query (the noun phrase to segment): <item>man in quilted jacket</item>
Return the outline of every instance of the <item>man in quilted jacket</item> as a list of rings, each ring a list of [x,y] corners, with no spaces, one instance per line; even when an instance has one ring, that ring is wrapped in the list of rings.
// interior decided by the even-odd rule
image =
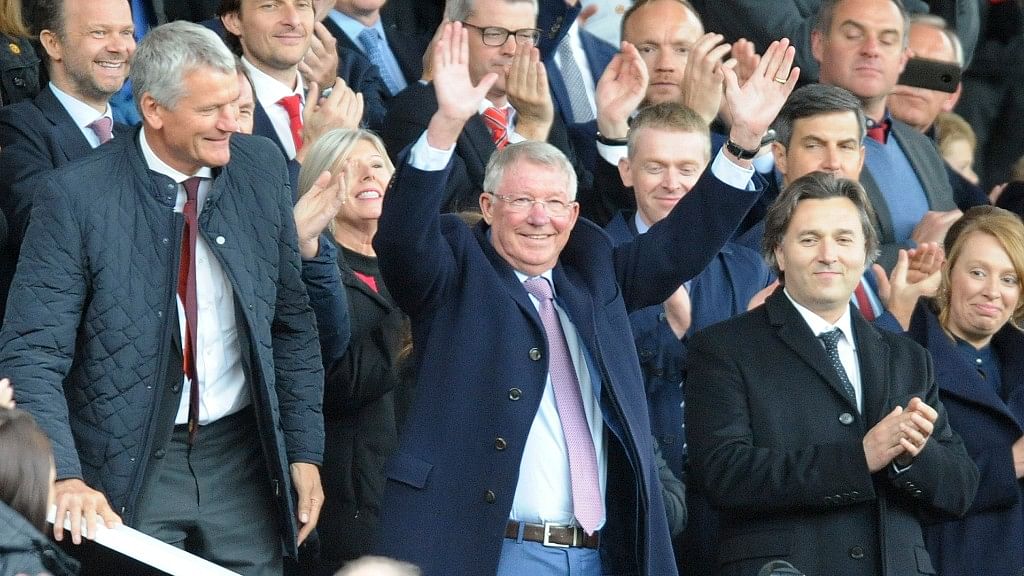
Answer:
[[[19,406],[32,413],[51,439],[55,452],[57,516],[69,519],[71,540],[94,536],[97,522],[127,525],[243,574],[281,574],[283,550],[292,554],[315,526],[323,497],[318,473],[324,444],[321,411],[323,373],[314,317],[302,278],[300,251],[317,253],[316,236],[298,243],[285,160],[266,139],[236,134],[238,86],[234,57],[215,34],[195,24],[176,22],[152,30],[139,46],[133,75],[135,100],[144,120],[140,130],[53,174],[34,205],[0,338],[0,375],[11,377]],[[58,541],[67,534],[62,521],[53,530]]]

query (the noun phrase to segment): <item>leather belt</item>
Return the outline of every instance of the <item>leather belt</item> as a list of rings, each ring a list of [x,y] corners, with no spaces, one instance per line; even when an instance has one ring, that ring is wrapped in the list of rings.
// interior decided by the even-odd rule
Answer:
[[[541,524],[523,523],[509,519],[506,527],[505,538],[518,539],[520,524],[523,524],[523,540],[538,542],[545,546],[566,548],[571,547],[579,547],[595,549],[599,548],[599,531],[588,536],[581,527],[570,525],[559,525],[548,523]]]

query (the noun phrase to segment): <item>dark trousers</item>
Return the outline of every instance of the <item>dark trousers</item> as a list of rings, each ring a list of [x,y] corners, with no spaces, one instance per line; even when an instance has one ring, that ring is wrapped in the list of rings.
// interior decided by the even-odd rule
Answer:
[[[147,480],[138,504],[135,526],[140,531],[241,574],[279,576],[282,572],[283,552],[277,509],[272,493],[252,409],[247,409],[201,427],[193,446],[188,446],[186,426],[177,426],[163,454],[152,459]]]

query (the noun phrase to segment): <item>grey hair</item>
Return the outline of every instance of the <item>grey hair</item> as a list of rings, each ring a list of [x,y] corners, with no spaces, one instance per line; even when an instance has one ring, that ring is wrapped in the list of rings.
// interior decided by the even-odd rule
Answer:
[[[814,24],[814,30],[827,37],[831,31],[834,12],[837,6],[845,0],[821,0]],[[910,22],[909,13],[905,5],[902,0],[889,0],[898,8],[902,18],[903,24],[903,29],[902,40],[903,48],[907,47],[909,40],[909,32]]]
[[[463,21],[474,15],[475,3],[476,0],[447,0],[446,3],[444,13],[445,20],[450,22]],[[539,10],[538,0],[504,0],[504,2],[511,3],[528,2],[533,6],[535,15]]]
[[[137,106],[141,107],[142,96],[147,93],[158,103],[166,107],[174,107],[185,94],[184,75],[197,68],[206,67],[227,74],[236,74],[236,62],[235,57],[220,38],[212,31],[200,25],[184,21],[175,21],[154,28],[144,36],[134,54],[132,68],[133,97]]]
[[[922,13],[910,15],[910,25],[918,24],[930,27],[938,30],[949,39],[954,51],[954,57],[958,65],[962,68],[965,64],[965,57],[962,44],[955,30],[951,28],[945,19],[940,16],[933,14]]]
[[[782,191],[769,208],[765,217],[765,228],[762,244],[762,252],[767,262],[780,281],[784,285],[784,273],[780,268],[774,251],[781,243],[799,203],[804,200],[816,199],[847,198],[854,204],[857,209],[865,240],[866,267],[870,267],[879,254],[879,237],[873,225],[874,211],[863,188],[858,182],[823,172],[812,172],[794,181]]]
[[[866,131],[866,122],[861,101],[849,91],[841,87],[823,84],[810,84],[793,91],[774,120],[773,125],[778,142],[789,148],[796,121],[802,119],[827,114],[843,112],[852,112],[856,117],[858,128],[858,141],[862,141]]]
[[[334,129],[319,137],[313,145],[307,150],[305,159],[299,172],[298,187],[300,197],[309,191],[321,173],[327,171],[334,175],[340,163],[348,158],[357,143],[364,141],[370,142],[383,157],[385,166],[393,175],[395,168],[380,137],[368,130],[362,129]],[[334,228],[333,218],[328,227],[332,232]]]
[[[525,141],[508,145],[504,148],[493,153],[490,158],[486,168],[483,184],[484,192],[493,194],[497,192],[503,181],[506,169],[518,162],[527,162],[541,165],[561,170],[566,175],[567,185],[567,194],[570,201],[575,201],[577,190],[577,175],[571,163],[559,149],[545,142],[535,141]]]

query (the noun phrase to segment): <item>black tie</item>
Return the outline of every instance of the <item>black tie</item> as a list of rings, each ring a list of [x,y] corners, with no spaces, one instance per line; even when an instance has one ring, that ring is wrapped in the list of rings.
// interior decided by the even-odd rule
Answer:
[[[824,345],[831,364],[837,373],[844,389],[856,405],[857,399],[855,391],[849,379],[846,371],[842,363],[839,355],[837,343],[842,336],[842,332],[837,328],[820,334],[818,336]]]

